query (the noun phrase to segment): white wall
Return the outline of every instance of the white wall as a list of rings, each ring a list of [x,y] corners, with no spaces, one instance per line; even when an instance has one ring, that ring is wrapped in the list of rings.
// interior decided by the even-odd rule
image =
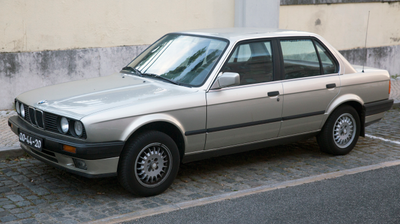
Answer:
[[[10,0],[0,0],[0,109],[12,109],[14,98],[23,92],[45,86],[80,79],[109,75],[118,71],[150,44],[166,33],[190,29],[229,27],[234,26],[234,0],[145,0]]]
[[[339,50],[344,50],[364,47],[368,16],[368,11],[370,11],[367,46],[368,48],[385,46],[400,45],[400,2],[385,3],[377,2],[375,3],[359,3],[337,4],[323,4],[301,5],[286,5],[280,7],[280,12],[279,27],[282,29],[291,29],[307,31],[319,34],[329,41],[333,46]]]
[[[27,52],[49,50],[57,50],[98,47],[109,47],[129,45],[143,45],[152,43],[161,36],[168,32],[190,29],[224,27],[232,27],[234,23],[234,0],[228,0],[144,0],[69,0],[65,1],[55,0],[0,0],[0,52]]]

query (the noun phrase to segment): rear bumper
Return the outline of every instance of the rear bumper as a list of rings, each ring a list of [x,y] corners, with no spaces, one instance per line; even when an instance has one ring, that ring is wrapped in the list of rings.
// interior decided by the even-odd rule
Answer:
[[[9,118],[8,123],[12,131],[18,136],[20,131],[43,139],[43,146],[41,151],[21,142],[21,147],[31,156],[41,161],[58,168],[73,173],[90,178],[101,177],[116,176],[119,158],[119,156],[124,146],[124,142],[119,141],[111,142],[88,143],[83,140],[77,139],[70,137],[65,137],[54,133],[50,133],[41,129],[32,126],[17,116]],[[63,150],[63,145],[68,145],[76,148],[76,153],[67,152]],[[74,164],[78,162],[84,162],[85,166],[84,168],[80,168]]]
[[[383,118],[384,114],[384,112],[389,110],[392,108],[394,100],[393,102],[393,100],[391,99],[386,100],[378,101],[370,103],[366,103],[364,106],[365,112],[365,127],[370,125],[378,121]]]
[[[383,100],[370,103],[366,103],[364,104],[365,110],[365,115],[368,116],[369,116],[381,113],[391,109],[393,105],[393,99],[386,99],[388,100]]]

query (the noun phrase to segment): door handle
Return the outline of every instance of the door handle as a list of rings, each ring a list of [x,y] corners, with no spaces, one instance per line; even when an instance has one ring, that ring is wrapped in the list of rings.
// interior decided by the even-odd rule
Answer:
[[[275,91],[271,92],[268,92],[268,96],[271,97],[279,95],[279,91]]]
[[[327,88],[329,89],[337,87],[336,86],[336,84],[334,83],[330,84],[327,84],[326,87]]]

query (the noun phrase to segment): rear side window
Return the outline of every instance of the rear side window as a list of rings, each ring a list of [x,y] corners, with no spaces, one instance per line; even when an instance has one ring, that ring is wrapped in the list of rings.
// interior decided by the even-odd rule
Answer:
[[[244,85],[272,81],[274,77],[273,76],[273,62],[271,48],[271,41],[261,41],[259,42],[244,43],[237,45],[227,62],[222,68],[222,72],[234,72],[239,73],[240,77],[240,85]]]
[[[282,40],[280,41],[284,63],[284,73],[285,79],[289,79],[298,78],[334,73],[338,71],[338,67],[331,57],[327,52],[320,44],[309,39],[291,39],[289,40]]]

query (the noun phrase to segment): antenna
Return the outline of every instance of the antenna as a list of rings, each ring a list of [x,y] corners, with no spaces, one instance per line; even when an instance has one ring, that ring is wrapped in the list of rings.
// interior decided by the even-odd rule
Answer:
[[[369,21],[370,11],[368,11],[367,27],[366,29],[365,44],[364,50],[365,52],[365,56],[363,66],[362,73],[364,73],[364,68],[367,58],[367,48],[366,50],[367,42],[367,37],[368,31]]]

